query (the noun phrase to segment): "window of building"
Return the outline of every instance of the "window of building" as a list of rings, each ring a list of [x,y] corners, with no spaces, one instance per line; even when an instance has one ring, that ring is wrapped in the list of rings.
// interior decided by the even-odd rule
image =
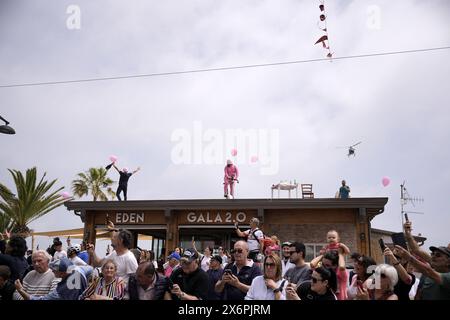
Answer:
[[[306,262],[310,262],[313,259],[319,255],[320,251],[323,247],[327,245],[326,243],[305,243],[306,251],[305,256],[305,260]]]

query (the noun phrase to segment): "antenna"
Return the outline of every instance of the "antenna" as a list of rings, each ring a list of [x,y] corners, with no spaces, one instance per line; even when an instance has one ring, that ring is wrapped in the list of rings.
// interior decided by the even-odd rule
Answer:
[[[423,202],[424,200],[423,198],[415,197],[411,197],[408,192],[405,186],[406,181],[402,181],[404,182],[400,185],[401,189],[401,199],[400,197],[401,209],[402,227],[403,229],[404,219],[404,215],[405,213],[424,214],[424,212],[410,211],[406,211],[404,210],[404,206],[410,201],[414,208],[415,206],[415,202]]]

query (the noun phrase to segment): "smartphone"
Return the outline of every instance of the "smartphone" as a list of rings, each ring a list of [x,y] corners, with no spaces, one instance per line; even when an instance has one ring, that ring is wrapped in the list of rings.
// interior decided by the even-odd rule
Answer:
[[[196,237],[192,236],[192,242],[196,241],[195,240],[195,238]]]
[[[172,280],[169,278],[167,278],[168,282],[168,286],[170,290],[173,289],[174,284]]]
[[[232,275],[232,270],[230,269],[225,269],[224,272],[224,274]]]
[[[356,282],[357,286],[358,287],[361,289],[363,289],[363,282],[361,280],[357,280],[357,284]]]
[[[401,233],[393,233],[391,236],[393,244],[396,245],[400,246],[407,250],[409,250],[408,249],[405,237],[404,238],[404,233],[400,232]]]
[[[384,243],[383,239],[380,238],[379,241],[380,247],[383,252],[385,252],[383,251],[387,248],[386,247]]]
[[[408,216],[407,213],[404,213],[405,221],[408,222],[409,222]]]

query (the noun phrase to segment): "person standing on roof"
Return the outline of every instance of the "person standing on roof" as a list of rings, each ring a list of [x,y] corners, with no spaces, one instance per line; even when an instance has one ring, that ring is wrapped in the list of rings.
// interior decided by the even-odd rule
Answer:
[[[224,169],[224,197],[227,198],[229,193],[234,199],[234,192],[235,182],[238,181],[239,173],[238,169],[233,163],[231,160],[227,160],[227,164]],[[229,187],[230,190],[228,190],[228,185]]]
[[[114,162],[113,164],[114,168],[117,170],[120,176],[119,183],[119,185],[116,192],[116,195],[119,201],[121,201],[120,194],[120,192],[123,192],[125,202],[126,200],[127,202],[127,187],[129,178],[140,170],[140,166],[134,171],[131,173],[128,172],[128,168],[125,167],[121,170],[119,170],[115,164]]]

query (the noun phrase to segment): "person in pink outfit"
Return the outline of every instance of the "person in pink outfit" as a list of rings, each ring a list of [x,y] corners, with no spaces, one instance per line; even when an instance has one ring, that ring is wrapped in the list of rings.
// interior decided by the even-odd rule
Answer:
[[[229,193],[234,199],[234,192],[235,182],[238,181],[239,173],[238,168],[234,165],[233,164],[231,160],[227,160],[227,164],[225,168],[224,169],[224,197],[227,198]],[[230,192],[228,192],[228,185],[230,188]]]

